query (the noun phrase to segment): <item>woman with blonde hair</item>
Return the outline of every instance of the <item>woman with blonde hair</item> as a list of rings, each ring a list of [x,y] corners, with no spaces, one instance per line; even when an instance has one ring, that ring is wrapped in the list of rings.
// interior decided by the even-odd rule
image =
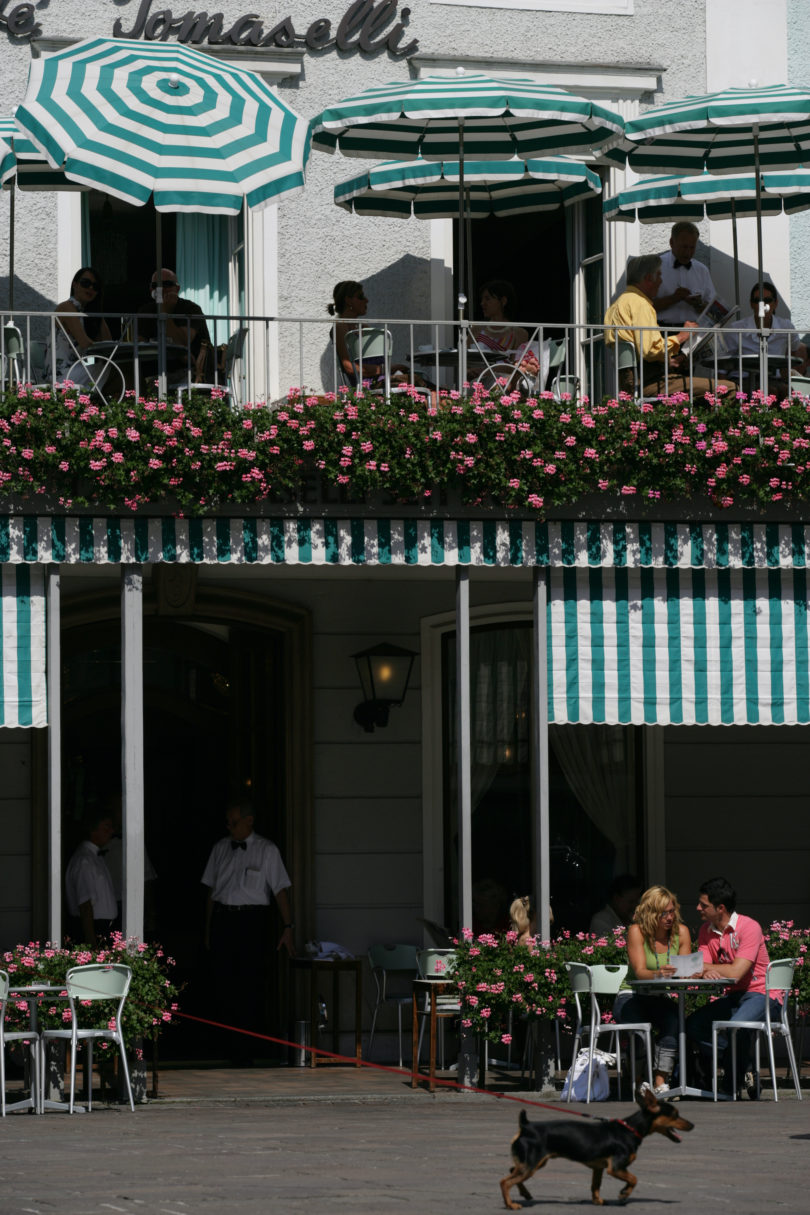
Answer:
[[[675,967],[670,963],[673,956],[690,954],[692,950],[689,930],[681,920],[679,903],[676,896],[665,887],[656,884],[644,892],[636,908],[634,919],[627,932],[627,951],[631,977],[638,979],[664,978],[675,973]],[[665,992],[660,995],[634,994],[617,1000],[614,1013],[618,1022],[650,1022],[656,1032],[654,1055],[654,1085],[657,1093],[664,1092],[668,1086],[677,1051],[678,1018],[676,1004]]]
[[[518,934],[516,944],[527,944],[529,940],[536,935],[536,912],[532,895],[516,896],[511,904],[509,910],[511,929]]]

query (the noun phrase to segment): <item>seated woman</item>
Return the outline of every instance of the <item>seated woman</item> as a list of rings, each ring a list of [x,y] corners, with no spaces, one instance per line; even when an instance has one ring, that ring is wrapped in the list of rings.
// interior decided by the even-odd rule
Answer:
[[[105,319],[97,314],[102,311],[102,282],[97,272],[91,267],[83,267],[75,274],[71,283],[69,298],[56,306],[58,317],[55,333],[55,368],[57,381],[63,381],[72,368],[71,381],[79,386],[91,383],[91,376],[87,368],[80,363],[74,368],[86,350],[96,341],[112,339]]]
[[[506,356],[528,342],[528,334],[524,328],[510,325],[509,322],[517,307],[517,296],[514,286],[509,281],[494,279],[485,283],[481,289],[480,306],[484,319],[483,324],[473,326],[472,333],[473,337],[482,350],[501,356]]]
[[[644,892],[635,910],[634,921],[629,927],[627,935],[627,949],[629,966],[634,979],[649,979],[673,975],[675,969],[670,963],[671,956],[691,954],[690,930],[681,921],[679,904],[675,895],[664,886],[653,886]],[[620,993],[614,1006],[614,1016],[618,1022],[650,1022],[657,1034],[654,1050],[654,1085],[657,1093],[664,1092],[668,1086],[677,1053],[678,1017],[676,1002],[665,993],[658,995]]]
[[[326,306],[329,314],[347,322],[334,325],[334,334],[330,334],[330,340],[334,340],[338,360],[345,382],[352,387],[358,386],[361,364],[350,356],[346,340],[348,332],[356,330],[358,326],[350,322],[360,320],[368,313],[368,300],[361,283],[351,280],[346,280],[337,283],[333,289],[333,301]],[[379,381],[384,375],[384,359],[376,356],[362,359],[362,372],[365,380]],[[409,370],[402,365],[392,364],[389,369],[392,380],[410,379]]]

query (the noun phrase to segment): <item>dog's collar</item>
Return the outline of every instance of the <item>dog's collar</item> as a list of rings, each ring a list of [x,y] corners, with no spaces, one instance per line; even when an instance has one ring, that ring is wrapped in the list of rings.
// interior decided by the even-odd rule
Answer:
[[[624,1120],[619,1119],[615,1119],[615,1121],[636,1136],[640,1141],[644,1137]]]

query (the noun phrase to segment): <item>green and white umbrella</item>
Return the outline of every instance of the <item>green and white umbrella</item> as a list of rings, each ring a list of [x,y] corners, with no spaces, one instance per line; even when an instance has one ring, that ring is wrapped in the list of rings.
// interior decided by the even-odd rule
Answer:
[[[459,69],[451,76],[437,76],[377,86],[328,107],[313,120],[313,148],[357,157],[436,160],[459,159],[459,184],[458,189],[460,310],[465,302],[464,237],[464,206],[466,158],[510,160],[555,154],[573,155],[603,151],[621,143],[624,126],[621,116],[601,105],[558,88],[520,77],[493,78]]]
[[[52,55],[32,60],[25,98],[14,114],[17,125],[53,166],[73,181],[139,206],[152,199],[157,213],[155,266],[162,266],[161,211],[237,215],[245,205],[254,209],[289,197],[301,189],[310,149],[310,125],[293,110],[255,73],[180,44],[99,38],[85,40]],[[164,361],[161,357],[160,390],[165,389]],[[163,292],[158,286],[158,310]]]
[[[309,126],[257,74],[180,44],[101,38],[87,40],[31,62],[27,92],[15,115],[16,123],[55,168],[63,171],[70,179],[138,206],[152,199],[157,210],[237,215],[245,202],[250,207],[276,202],[302,188],[309,151]]]
[[[464,166],[465,218],[484,218],[490,215],[506,217],[567,206],[601,194],[602,182],[598,175],[584,164],[561,157],[503,161],[467,160]],[[383,163],[336,186],[333,193],[336,205],[361,215],[432,219],[451,217],[458,214],[460,169],[458,160],[439,162],[417,160]]]
[[[624,125],[621,116],[599,104],[556,87],[519,77],[495,78],[459,70],[454,76],[430,77],[375,86],[326,108],[313,121],[313,147],[327,151],[338,149],[345,155],[371,158],[386,157],[442,160],[459,156],[459,135],[462,130],[465,153],[476,159],[502,159],[605,150],[621,141]]]

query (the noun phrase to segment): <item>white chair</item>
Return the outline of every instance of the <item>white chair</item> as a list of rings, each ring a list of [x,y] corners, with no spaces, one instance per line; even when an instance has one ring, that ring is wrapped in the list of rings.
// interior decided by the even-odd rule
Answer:
[[[567,345],[565,340],[557,341],[551,340],[550,344],[548,372],[551,376],[550,389],[557,403],[561,403],[563,394],[569,394],[573,399],[578,395],[580,384],[579,377],[565,372],[565,365]]]
[[[368,1059],[371,1059],[376,1023],[380,1008],[387,1004],[396,1005],[398,1022],[399,1066],[403,1068],[402,1027],[402,1009],[412,1003],[410,984],[417,973],[417,946],[405,944],[380,944],[369,947],[368,957],[376,987],[376,1000],[373,1013],[368,1046]],[[394,988],[401,986],[403,980],[407,981],[407,990],[391,990],[392,980]]]
[[[455,951],[451,949],[428,948],[417,952],[417,966],[420,979],[442,981],[451,977],[455,968]],[[461,1007],[460,999],[457,994],[441,994],[436,996],[436,1017],[439,1024],[441,1069],[445,1068],[444,1027],[444,1020],[458,1018]],[[424,1006],[420,1013],[422,1021],[419,1034],[416,1065],[418,1067],[426,1022],[430,1017],[431,995],[428,991]]]
[[[97,392],[106,405],[111,400],[122,400],[126,392],[126,382],[123,372],[111,355],[84,355],[76,359],[65,374],[64,380],[74,383],[77,387]]]
[[[346,334],[346,346],[349,357],[353,363],[358,365],[358,382],[383,374],[383,388],[376,391],[383,391],[387,397],[393,392],[403,391],[400,387],[391,384],[390,366],[393,342],[391,331],[387,327],[377,326],[363,326],[362,328],[349,330]]]
[[[221,392],[229,398],[232,406],[240,406],[240,394],[238,390],[238,379],[235,373],[235,365],[242,360],[248,332],[248,327],[242,327],[231,334],[225,347],[223,359],[223,379],[219,382],[210,382],[198,383],[192,382],[189,375],[177,387],[177,399],[180,403],[182,392],[209,393],[213,391]]]
[[[760,1034],[766,1034],[768,1046],[770,1069],[774,1092],[774,1100],[778,1102],[778,1092],[773,1042],[774,1034],[782,1036],[785,1041],[789,1063],[798,1100],[802,1100],[801,1087],[788,1019],[789,994],[792,987],[793,974],[797,958],[776,960],[769,963],[766,973],[765,1019],[757,1021],[716,1021],[712,1022],[713,1100],[718,1101],[717,1075],[718,1055],[718,1035],[720,1031],[731,1032],[732,1084],[732,1098],[737,1101],[737,1089],[736,1033],[740,1030],[754,1031],[755,1035],[755,1063],[757,1100],[760,1094]],[[769,996],[782,992],[781,1014],[778,1020],[772,1021]]]
[[[534,391],[536,386],[534,378],[525,373],[516,364],[508,362],[499,362],[486,366],[478,376],[476,382],[484,385],[490,392],[507,393],[518,391],[527,396]]]
[[[73,968],[67,972],[66,982],[71,1020],[70,1029],[45,1029],[40,1034],[42,1058],[49,1041],[65,1041],[71,1043],[70,1090],[69,1113],[74,1113],[76,1066],[79,1043],[85,1042],[87,1047],[86,1078],[88,1112],[92,1107],[93,1043],[102,1039],[113,1042],[118,1047],[131,1109],[135,1111],[123,1036],[123,1010],[131,980],[131,968],[120,964],[92,964]],[[105,1028],[84,1028],[79,1025],[80,1009],[101,1001],[117,1005]],[[44,1079],[45,1069],[43,1065],[40,1069],[40,1105],[44,1100]]]
[[[0,1114],[5,1118],[7,1110],[27,1108],[39,1108],[38,1103],[37,1063],[39,1055],[39,1035],[31,1030],[9,1031],[5,1030],[5,1008],[10,985],[9,974],[5,971],[0,969]],[[30,1098],[7,1104],[5,1090],[6,1078],[5,1071],[6,1047],[7,1043],[22,1043],[28,1046],[30,1071]],[[32,995],[28,999],[37,998]]]
[[[590,1102],[594,1050],[598,1047],[599,1036],[614,1036],[617,1065],[618,1089],[621,1096],[621,1049],[620,1034],[627,1033],[640,1036],[645,1044],[648,1084],[653,1088],[651,1033],[651,1022],[627,1023],[603,1022],[599,1001],[600,996],[616,997],[628,971],[627,965],[587,965],[582,963],[566,962],[577,1012],[577,1017],[569,1079],[567,1101],[571,1101],[573,1086],[573,1070],[583,1035],[588,1033],[588,1080],[586,1101]],[[587,995],[591,998],[588,1025],[583,1024],[582,1000]],[[635,1054],[631,1042],[630,1053],[632,1087],[635,1091]]]

